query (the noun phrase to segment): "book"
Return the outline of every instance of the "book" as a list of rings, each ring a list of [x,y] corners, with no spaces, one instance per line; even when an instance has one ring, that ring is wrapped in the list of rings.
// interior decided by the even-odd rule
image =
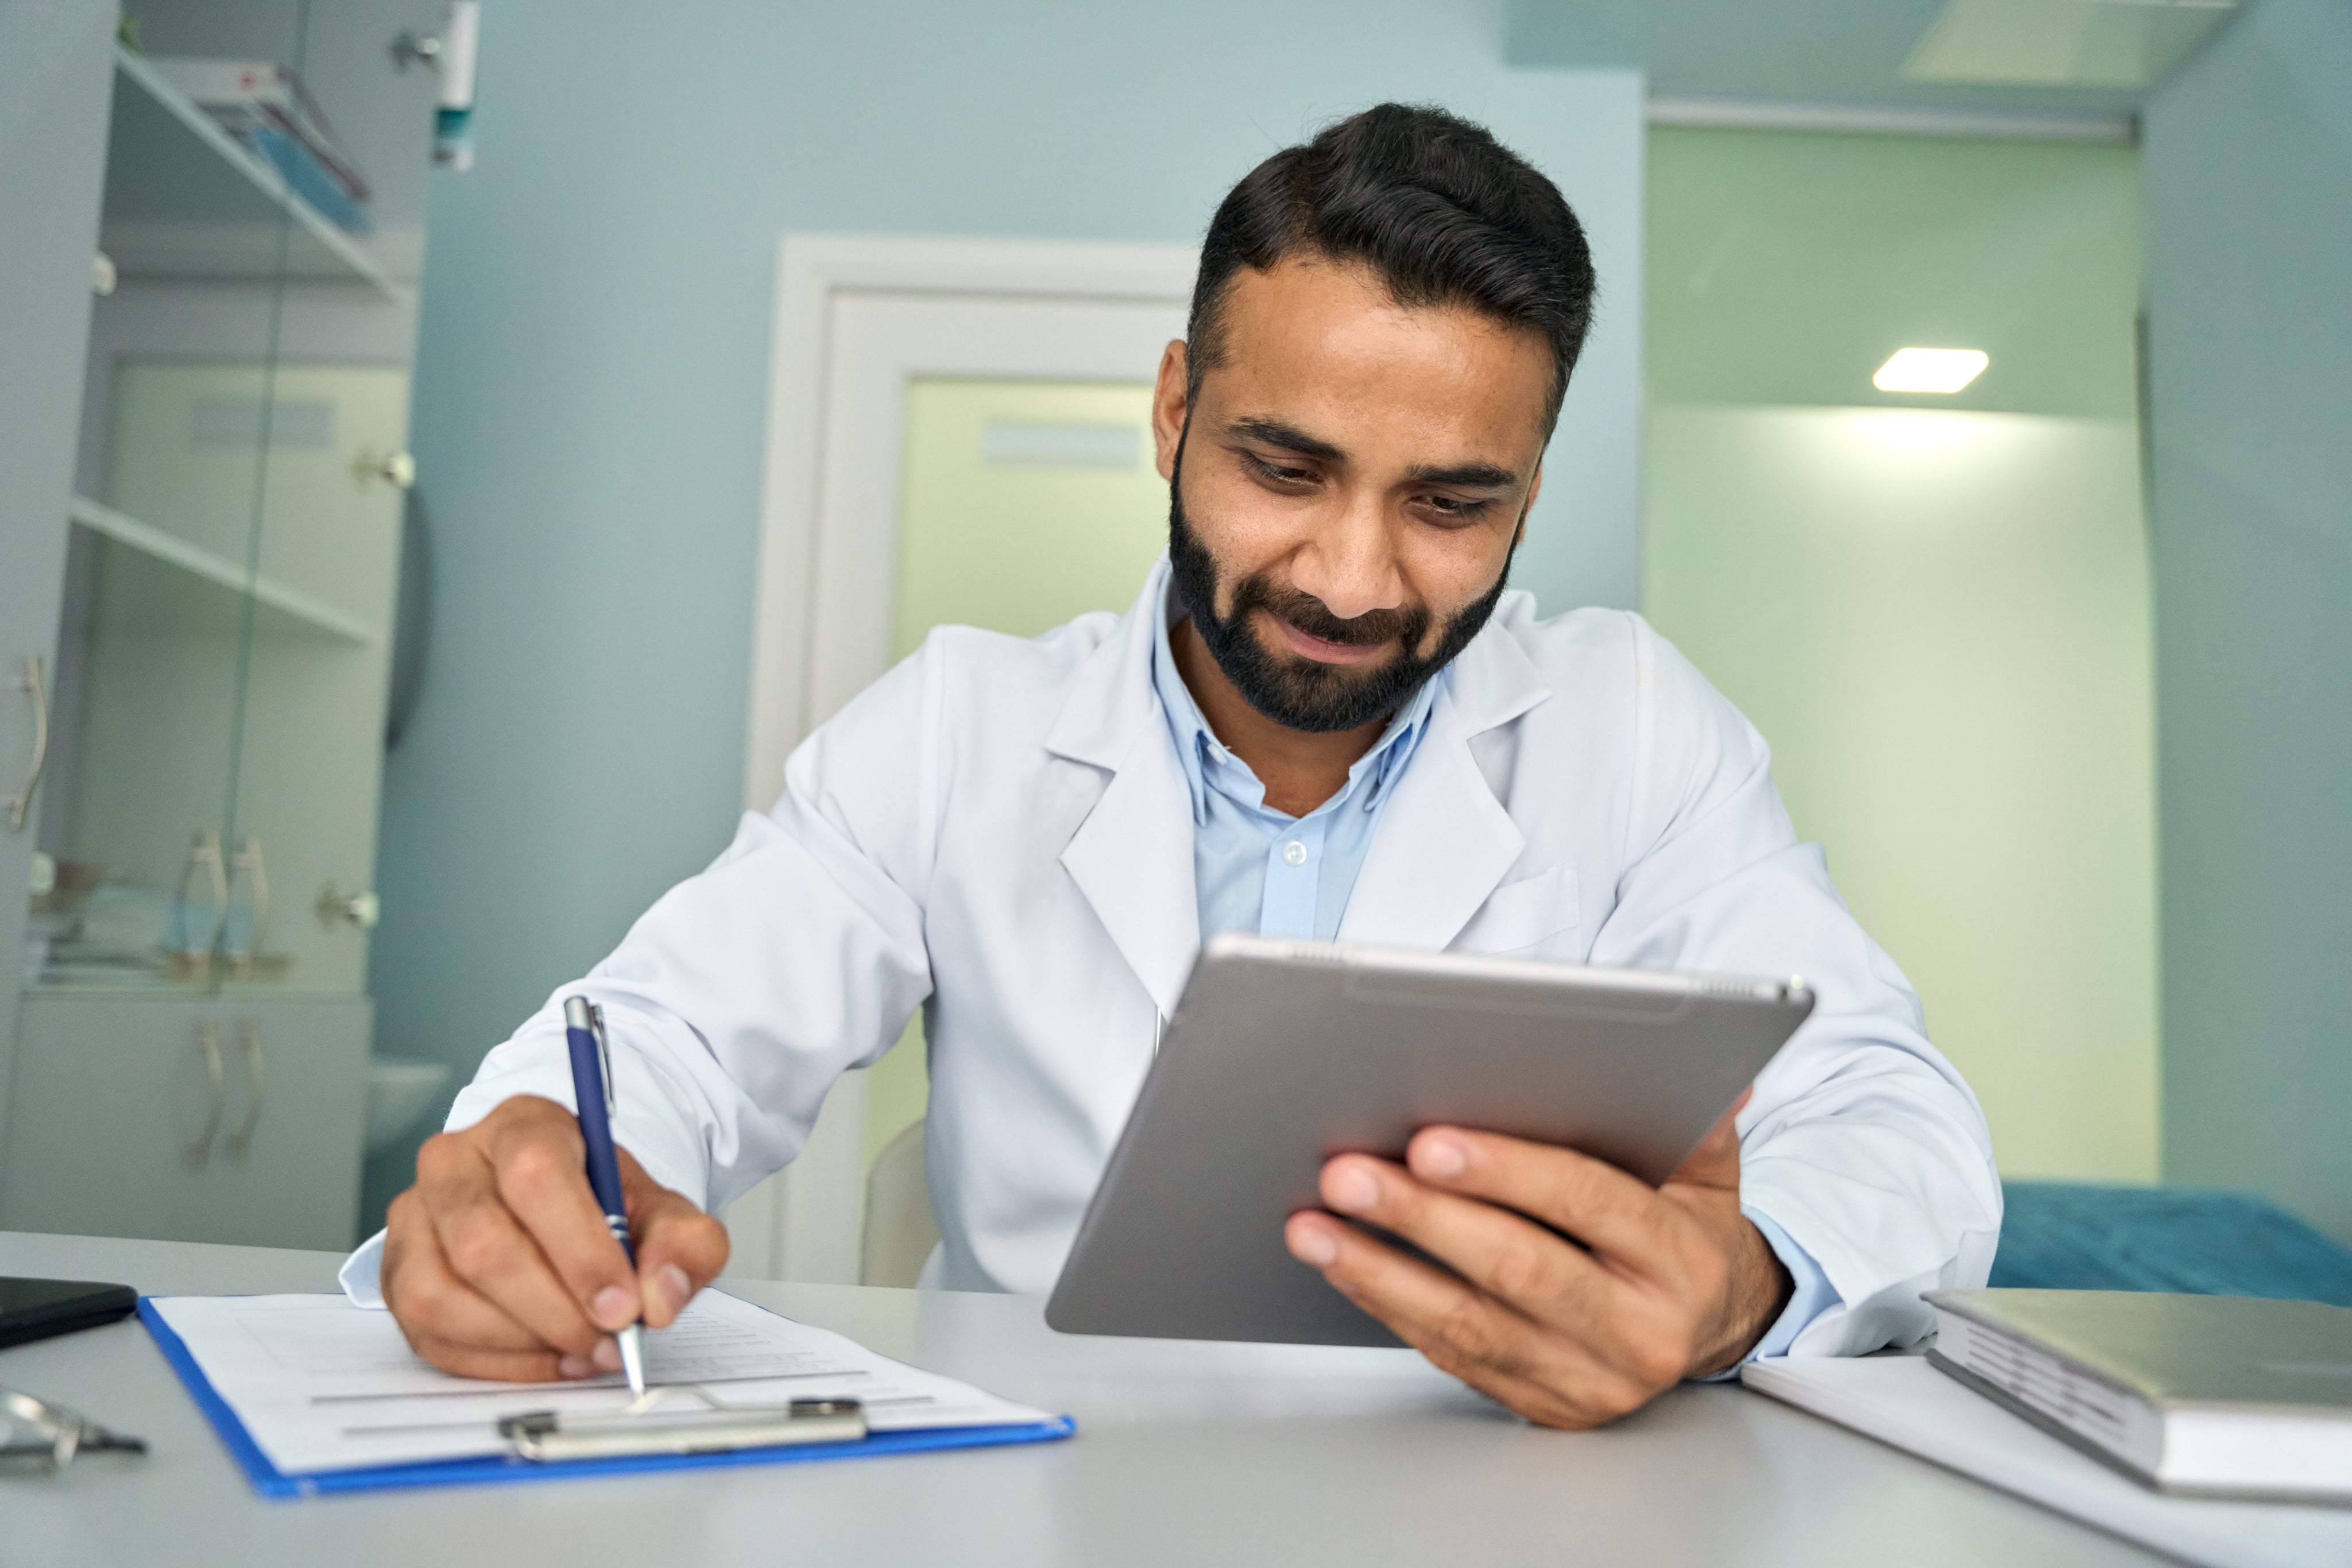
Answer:
[[[1892,1353],[1859,1357],[1777,1357],[1748,1363],[1740,1375],[1745,1386],[1954,1473],[2200,1568],[2313,1568],[2318,1564],[2352,1564],[2352,1509],[2333,1505],[2168,1495],[2034,1425],[1936,1368],[1923,1354]],[[1856,1457],[1847,1484],[1883,1497],[1890,1478]],[[1790,1450],[1790,1463],[1822,1463],[1828,1456]],[[1913,1480],[1922,1490],[1943,1484],[1925,1471]],[[1954,1561],[1971,1560],[1965,1542],[1953,1545]]]
[[[1938,1314],[1937,1339],[1927,1358],[1938,1370],[2153,1489],[2188,1495],[2352,1502],[2352,1310],[2316,1302],[2163,1293],[1987,1289],[1931,1291],[1925,1298]]]
[[[347,229],[365,230],[370,184],[332,129],[322,110],[296,72],[275,63],[152,56],[147,63],[170,85],[186,96],[231,135],[243,141],[278,169],[298,193],[329,218]]]

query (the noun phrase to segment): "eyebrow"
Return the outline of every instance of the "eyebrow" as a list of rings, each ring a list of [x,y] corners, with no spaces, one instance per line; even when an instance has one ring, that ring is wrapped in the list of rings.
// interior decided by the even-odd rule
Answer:
[[[1517,484],[1518,476],[1512,471],[1491,464],[1473,462],[1448,466],[1417,465],[1408,471],[1408,477],[1412,482],[1475,488],[1507,488]]]
[[[1226,427],[1229,434],[1327,462],[1345,461],[1344,451],[1333,444],[1312,436],[1280,420],[1262,417],[1238,419]]]

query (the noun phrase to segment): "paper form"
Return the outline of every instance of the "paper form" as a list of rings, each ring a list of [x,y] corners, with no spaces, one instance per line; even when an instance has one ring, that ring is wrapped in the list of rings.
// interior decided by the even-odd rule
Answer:
[[[497,1455],[509,1450],[497,1426],[505,1416],[551,1409],[565,1416],[619,1413],[631,1398],[620,1375],[572,1383],[520,1385],[455,1377],[432,1367],[410,1350],[391,1313],[356,1308],[340,1295],[159,1298],[153,1304],[276,1468],[289,1474]],[[881,1356],[840,1335],[793,1322],[713,1290],[705,1290],[669,1329],[646,1333],[649,1385],[695,1385],[725,1406],[775,1406],[795,1398],[856,1398],[865,1404],[869,1429],[888,1431],[1030,1423],[1052,1418],[963,1384]]]

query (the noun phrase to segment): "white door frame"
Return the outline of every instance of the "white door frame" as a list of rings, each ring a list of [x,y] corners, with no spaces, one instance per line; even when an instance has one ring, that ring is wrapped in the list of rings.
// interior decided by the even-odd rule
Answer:
[[[1191,246],[798,234],[780,241],[755,599],[744,783],[745,808],[765,811],[782,792],[787,757],[810,730],[887,667],[895,590],[901,419],[906,382],[918,375],[1137,380],[1151,374],[1152,362],[1131,362],[1133,344],[1093,350],[1068,335],[957,331],[947,310],[936,339],[902,331],[861,339],[859,364],[836,363],[839,310],[857,300],[1127,305],[1182,306],[1189,298],[1198,256]],[[732,1271],[751,1277],[855,1283],[857,1270],[866,1100],[863,1074],[848,1074],[834,1087],[810,1141],[787,1173],[762,1184],[727,1211],[737,1250]],[[842,374],[854,372],[856,406],[827,418]],[[845,451],[887,453],[886,460],[843,464]],[[827,484],[827,468],[856,476],[855,485]]]

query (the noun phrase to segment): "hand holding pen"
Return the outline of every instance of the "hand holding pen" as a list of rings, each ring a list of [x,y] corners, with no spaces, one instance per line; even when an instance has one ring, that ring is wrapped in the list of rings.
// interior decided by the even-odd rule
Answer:
[[[588,1136],[570,1109],[546,1098],[517,1095],[474,1126],[436,1136],[419,1153],[417,1184],[393,1202],[381,1274],[385,1300],[413,1346],[430,1363],[460,1375],[518,1381],[553,1381],[625,1370],[618,1333],[634,1324],[664,1328],[724,1266],[730,1250],[724,1228],[686,1197],[658,1185],[622,1146],[611,1151],[635,1260],[619,1244],[587,1175]],[[583,1098],[601,1103],[606,1075],[599,1054],[599,1092]]]
[[[614,1082],[602,1011],[580,996],[566,998],[564,1011],[578,1120],[584,1145],[584,1163],[587,1180],[609,1230],[635,1268],[636,1258],[609,1118],[615,1106]],[[632,1394],[643,1396],[646,1384],[640,1320],[633,1318],[614,1335]]]

